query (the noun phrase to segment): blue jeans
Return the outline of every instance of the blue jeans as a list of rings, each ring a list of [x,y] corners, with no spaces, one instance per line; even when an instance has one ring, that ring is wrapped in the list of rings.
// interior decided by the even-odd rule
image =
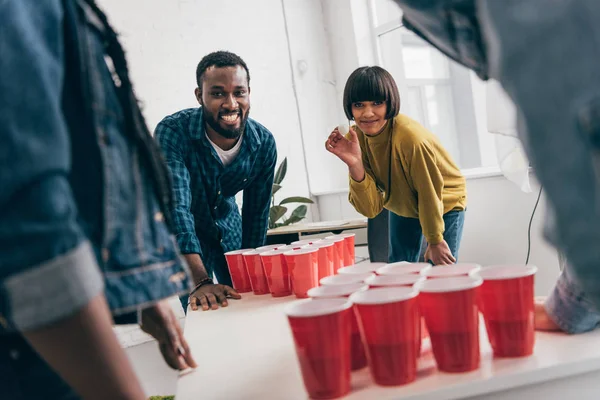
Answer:
[[[65,400],[77,400],[81,398],[58,376],[26,341],[20,334],[11,334],[0,336],[0,398],[5,399],[42,399]]]
[[[422,246],[427,245],[424,239],[419,219],[403,217],[389,211],[389,263],[404,261],[411,262],[418,262],[421,254]],[[445,226],[444,239],[447,243],[454,257],[458,260],[458,254],[463,231],[465,211],[450,211],[443,216]]]

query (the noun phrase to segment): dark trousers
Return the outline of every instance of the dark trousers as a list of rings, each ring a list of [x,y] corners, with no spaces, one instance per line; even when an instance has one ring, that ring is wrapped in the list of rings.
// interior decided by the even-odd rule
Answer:
[[[80,399],[64,380],[55,373],[21,335],[17,334],[0,335],[0,398],[14,400],[35,400],[39,399],[66,400],[76,400]]]

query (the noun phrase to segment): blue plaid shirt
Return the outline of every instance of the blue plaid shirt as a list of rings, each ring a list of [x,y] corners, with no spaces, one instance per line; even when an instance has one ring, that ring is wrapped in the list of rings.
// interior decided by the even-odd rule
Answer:
[[[177,241],[182,253],[187,254],[196,253],[200,255],[209,274],[214,271],[220,281],[220,276],[228,276],[224,253],[242,248],[254,248],[264,245],[268,223],[269,206],[277,155],[274,137],[264,126],[248,117],[239,154],[232,163],[225,168],[206,136],[202,107],[180,111],[164,118],[156,128],[155,137],[163,151],[172,175],[175,200],[173,216]],[[243,202],[241,216],[234,196],[243,189]]]

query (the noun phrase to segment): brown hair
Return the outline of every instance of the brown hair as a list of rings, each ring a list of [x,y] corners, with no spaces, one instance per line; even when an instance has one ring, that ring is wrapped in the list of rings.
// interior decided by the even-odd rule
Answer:
[[[356,102],[367,101],[385,101],[387,106],[386,119],[392,119],[399,113],[401,100],[398,89],[394,79],[390,73],[384,69],[378,66],[365,66],[357,69],[350,75],[346,83],[343,96],[343,105],[345,114],[349,120],[353,120],[352,109],[352,104]]]

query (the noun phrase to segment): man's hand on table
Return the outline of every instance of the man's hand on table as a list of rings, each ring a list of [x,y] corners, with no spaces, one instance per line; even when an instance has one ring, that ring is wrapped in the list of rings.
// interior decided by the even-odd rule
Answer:
[[[229,286],[220,284],[207,284],[202,286],[192,293],[190,294],[189,301],[192,310],[194,311],[198,310],[199,304],[204,312],[210,309],[215,310],[219,308],[219,304],[223,307],[228,306],[227,298],[237,299],[241,299],[241,295],[235,290]]]
[[[171,307],[167,300],[163,300],[150,307],[143,310],[141,314],[141,321],[140,325],[143,331],[154,337],[158,342],[160,350],[167,364],[173,369],[182,370],[189,368],[196,368],[197,364],[193,358],[187,342],[184,337],[180,324]]]
[[[560,327],[550,318],[546,310],[544,305],[546,298],[544,297],[536,297],[534,301],[535,311],[534,315],[535,325],[535,330],[546,331],[561,331]]]

